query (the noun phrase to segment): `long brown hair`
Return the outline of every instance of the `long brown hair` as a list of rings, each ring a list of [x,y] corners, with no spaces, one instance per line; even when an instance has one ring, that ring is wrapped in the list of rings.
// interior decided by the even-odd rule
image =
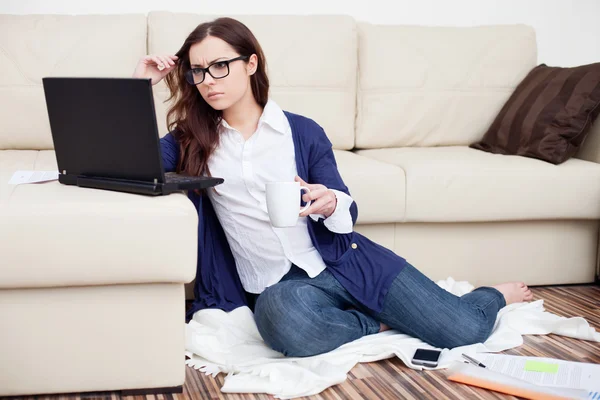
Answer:
[[[172,131],[180,146],[180,156],[176,172],[194,176],[210,175],[207,165],[209,158],[219,143],[219,125],[222,119],[222,111],[215,110],[204,100],[196,87],[186,82],[185,72],[191,68],[189,53],[190,47],[209,36],[219,38],[226,42],[241,56],[250,56],[256,53],[258,64],[256,72],[250,77],[252,93],[258,104],[264,107],[268,99],[269,83],[266,71],[266,61],[261,47],[254,35],[243,23],[231,18],[218,18],[218,19],[198,25],[188,36],[182,46],[176,54],[179,58],[174,70],[166,76],[165,80],[171,94],[167,101],[175,100],[167,114],[168,129]]]

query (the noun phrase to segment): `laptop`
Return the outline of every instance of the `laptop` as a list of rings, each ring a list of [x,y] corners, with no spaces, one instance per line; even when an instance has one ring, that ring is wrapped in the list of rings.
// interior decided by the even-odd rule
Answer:
[[[124,78],[89,78],[47,77],[42,79],[51,130],[59,171],[59,182],[63,184],[148,195],[164,195],[184,190],[205,189],[223,183],[223,178],[201,176],[197,177],[164,172],[162,161],[152,88],[150,79]]]

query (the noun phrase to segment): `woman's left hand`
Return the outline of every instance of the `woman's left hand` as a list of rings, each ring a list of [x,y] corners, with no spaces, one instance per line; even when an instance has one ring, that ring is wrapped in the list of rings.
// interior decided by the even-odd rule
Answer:
[[[337,205],[337,198],[333,191],[320,184],[308,184],[296,175],[295,181],[300,183],[301,186],[307,186],[311,191],[302,195],[302,200],[306,202],[312,200],[311,206],[299,215],[303,217],[313,214],[321,214],[325,216],[325,218],[329,217],[335,210]]]

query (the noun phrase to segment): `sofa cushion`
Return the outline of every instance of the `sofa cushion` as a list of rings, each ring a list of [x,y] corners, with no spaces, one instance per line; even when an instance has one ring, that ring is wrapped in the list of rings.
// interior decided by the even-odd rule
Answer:
[[[357,62],[357,45],[356,22],[350,17],[342,16],[231,16],[247,25],[257,38],[266,56],[272,97],[283,109],[312,118],[322,126],[336,149],[351,149],[354,145],[354,132]],[[148,16],[148,51],[152,54],[176,54],[188,35],[197,25],[214,19],[219,16],[162,12],[150,12]],[[163,101],[169,96],[166,87],[162,82],[155,87],[155,102],[160,135],[167,133],[166,122],[167,105]]]
[[[534,159],[517,156],[497,155],[461,146],[454,147],[385,149],[358,151],[360,155],[399,166],[406,172],[407,186],[407,199],[406,222],[459,222],[557,219],[600,219],[600,164],[573,158],[558,166]]]
[[[358,218],[357,223],[365,224],[370,223],[385,223],[400,222],[405,219],[405,191],[406,181],[404,171],[396,165],[361,156],[352,152],[340,150],[333,150],[342,177],[358,207]]]
[[[0,65],[0,145],[0,149],[52,149],[53,147],[41,78],[52,76],[130,77],[140,57],[146,53],[146,17],[142,15],[107,15],[103,16],[87,15],[68,16],[64,15],[0,15]]]
[[[470,147],[499,154],[519,155],[544,160],[558,165],[576,154],[590,130],[593,123],[600,113],[600,63],[593,64],[570,68],[552,67],[542,64],[533,69],[519,85],[499,113],[481,141],[474,143]]]
[[[536,64],[536,41],[534,29],[521,25],[466,27],[433,27],[376,25],[361,23],[359,27],[359,73],[356,148],[381,148],[388,147],[468,145],[481,138],[517,85]]]
[[[162,282],[189,282],[195,277],[197,252],[197,214],[193,205],[184,194],[154,197],[61,185],[56,181],[40,184],[8,185],[8,179],[16,169],[39,170],[57,170],[54,151],[17,151],[5,150],[0,152],[0,267],[0,288],[19,288]]]

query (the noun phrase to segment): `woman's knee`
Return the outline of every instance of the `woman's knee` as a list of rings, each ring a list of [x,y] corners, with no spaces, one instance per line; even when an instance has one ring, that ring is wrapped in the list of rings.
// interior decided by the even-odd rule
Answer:
[[[257,325],[262,335],[262,330],[269,329],[280,326],[285,321],[281,320],[286,318],[286,314],[287,303],[290,299],[285,296],[285,291],[290,289],[287,281],[285,282],[281,282],[266,289],[260,294],[256,300],[254,315]]]
[[[283,281],[268,288],[257,298],[254,314],[258,330],[266,344],[287,356],[303,357],[318,354],[322,351],[311,344],[309,338],[314,332],[315,317],[308,314],[314,314],[309,305],[310,300],[302,297],[310,296],[306,290],[293,281]]]

